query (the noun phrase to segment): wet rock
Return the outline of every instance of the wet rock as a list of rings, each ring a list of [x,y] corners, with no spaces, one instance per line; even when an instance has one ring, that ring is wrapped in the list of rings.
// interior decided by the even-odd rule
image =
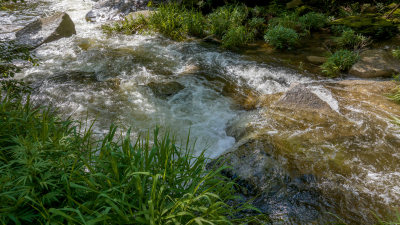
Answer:
[[[395,73],[400,73],[400,62],[392,57],[391,53],[385,50],[377,49],[372,50],[366,50],[360,54],[360,60],[350,68],[349,74],[363,78],[388,77],[390,77]]]
[[[398,33],[398,29],[396,25],[389,20],[383,18],[379,15],[375,14],[367,14],[363,15],[351,16],[332,21],[332,24],[337,25],[343,25],[351,28],[357,32],[367,36],[370,36],[376,39],[389,39],[394,36]]]
[[[200,71],[200,67],[197,65],[192,64],[185,66],[185,67],[182,73],[180,74],[183,75],[194,74]]]
[[[307,174],[291,176],[288,171],[284,169],[278,159],[275,158],[269,153],[274,152],[274,146],[261,137],[252,137],[248,139],[245,139],[238,143],[234,151],[224,154],[220,158],[225,164],[230,166],[231,168],[224,171],[225,175],[237,180],[237,183],[242,187],[241,192],[250,199],[257,196],[252,204],[269,216],[273,223],[281,223],[285,224],[294,222],[301,224],[309,223],[316,220],[320,215],[320,209],[325,208],[323,198],[315,187],[316,181],[315,176]]]
[[[172,81],[171,82],[163,83],[150,82],[147,86],[151,89],[155,96],[156,96],[163,99],[167,98],[176,94],[183,89],[184,89],[184,86],[178,82]]]
[[[99,0],[93,7],[91,11],[86,14],[86,20],[90,22],[102,22],[110,20],[119,20],[121,19],[130,13],[143,9],[145,9],[149,1],[150,0]]]
[[[276,102],[275,107],[287,108],[288,109],[298,110],[315,111],[323,113],[332,112],[332,109],[328,103],[320,98],[316,93],[306,86],[299,83],[290,89]]]
[[[30,47],[35,48],[45,43],[55,41],[64,37],[69,37],[76,33],[75,26],[73,22],[67,13],[62,12],[58,12],[53,15],[49,17],[37,19],[37,20],[29,24],[20,30],[16,34],[16,40],[18,44],[25,45]]]
[[[393,156],[399,152],[400,140],[397,127],[392,124],[391,115],[400,115],[400,106],[389,100],[384,94],[389,93],[397,86],[396,82],[390,81],[346,80],[345,81],[323,82],[296,85],[284,93],[273,94],[261,104],[263,108],[245,114],[236,122],[229,125],[228,132],[238,140],[237,144],[231,151],[222,156],[233,169],[226,174],[240,180],[240,184],[249,189],[246,193],[251,196],[258,196],[253,204],[272,218],[273,222],[283,220],[282,224],[324,224],[337,221],[324,212],[331,212],[340,217],[349,224],[373,224],[376,218],[371,209],[389,213],[390,205],[398,201],[398,195],[392,195],[388,189],[398,187],[397,178],[389,178],[385,183],[381,180],[377,183],[369,183],[370,179],[363,172],[369,168],[374,168],[375,173],[379,174],[397,171],[399,158]],[[391,204],[379,199],[378,195],[387,194],[394,198]]]
[[[327,58],[326,57],[314,56],[307,56],[306,59],[310,62],[314,64],[320,65],[326,62],[327,60]]]
[[[286,4],[286,8],[288,9],[292,9],[298,7],[303,4],[303,1],[301,0],[293,0],[287,3]]]

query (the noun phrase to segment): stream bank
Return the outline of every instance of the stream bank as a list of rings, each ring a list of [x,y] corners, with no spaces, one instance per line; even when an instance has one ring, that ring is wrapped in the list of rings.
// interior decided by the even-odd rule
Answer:
[[[399,159],[400,134],[391,121],[391,117],[400,115],[400,107],[383,96],[397,86],[393,81],[334,80],[319,76],[315,65],[304,62],[308,54],[297,56],[304,48],[295,53],[280,53],[264,45],[256,45],[247,49],[244,53],[222,50],[215,45],[198,40],[191,42],[175,42],[157,35],[118,35],[109,37],[102,33],[98,24],[85,22],[85,13],[91,9],[93,2],[63,1],[55,3],[42,3],[49,13],[62,10],[67,12],[76,26],[76,35],[45,44],[35,50],[40,66],[26,69],[18,75],[33,86],[32,99],[39,104],[51,104],[60,109],[63,114],[78,119],[87,118],[89,123],[97,119],[95,132],[101,136],[113,122],[124,129],[131,127],[135,136],[160,124],[168,127],[181,138],[185,137],[190,128],[192,136],[197,138],[197,152],[206,147],[208,156],[214,158],[228,158],[234,170],[227,172],[232,177],[240,177],[245,187],[243,193],[249,197],[257,196],[254,204],[273,219],[275,223],[291,224],[324,223],[336,219],[325,212],[331,212],[346,220],[348,224],[369,223],[376,221],[372,211],[383,217],[389,216],[400,200],[398,163]],[[7,26],[21,25],[15,22],[26,17],[10,12],[4,15],[11,21]],[[32,20],[43,15],[36,13],[36,6],[26,11]],[[319,56],[315,51],[323,52],[318,46],[310,51]],[[320,40],[322,34],[316,34],[315,40]],[[303,68],[298,68],[303,61]]]

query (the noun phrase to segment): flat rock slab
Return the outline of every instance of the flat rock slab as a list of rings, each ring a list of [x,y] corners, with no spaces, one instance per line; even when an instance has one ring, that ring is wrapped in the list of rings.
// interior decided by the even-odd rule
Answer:
[[[45,43],[55,41],[64,37],[69,37],[76,33],[75,26],[73,22],[68,14],[63,12],[58,12],[53,15],[49,17],[43,18],[38,19],[24,27],[15,34],[17,43],[21,45],[25,45],[32,48],[35,48]]]
[[[400,73],[400,61],[393,58],[390,52],[385,50],[377,49],[372,50],[366,50],[360,54],[360,60],[355,64],[351,68],[349,72],[352,75],[363,78],[387,77],[391,77],[395,73]]]

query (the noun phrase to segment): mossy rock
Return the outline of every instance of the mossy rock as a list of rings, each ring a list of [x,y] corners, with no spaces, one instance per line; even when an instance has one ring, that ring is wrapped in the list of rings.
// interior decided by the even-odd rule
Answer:
[[[351,28],[357,32],[367,36],[371,36],[375,39],[388,39],[392,37],[398,33],[398,27],[394,23],[375,14],[368,14],[364,15],[356,16],[351,16],[343,18],[330,22],[334,25],[343,25]]]
[[[400,8],[398,9],[396,9],[391,15],[389,19],[392,22],[398,24],[400,24]],[[386,13],[385,12],[385,16],[389,14],[390,12],[390,11]]]

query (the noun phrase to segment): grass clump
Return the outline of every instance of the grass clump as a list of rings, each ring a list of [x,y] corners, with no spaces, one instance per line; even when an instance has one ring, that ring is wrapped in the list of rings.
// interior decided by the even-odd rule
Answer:
[[[326,26],[326,25],[328,21],[327,16],[321,13],[311,12],[308,13],[300,17],[299,18],[299,22],[304,30],[310,31],[311,30],[318,30]]]
[[[206,20],[200,11],[193,9],[189,10],[175,3],[161,4],[157,11],[147,16],[139,15],[135,18],[128,16],[122,21],[117,22],[112,25],[106,25],[102,26],[103,31],[109,34],[113,33],[113,32],[129,34],[141,33],[145,31],[153,31],[158,32],[167,37],[177,41],[184,40],[188,35],[201,37],[205,35],[206,25]]]
[[[283,27],[285,26],[278,25],[268,29],[264,37],[265,41],[270,44],[276,48],[281,49],[290,49],[295,45],[296,45],[299,39],[299,36],[294,29]]]
[[[158,32],[174,40],[182,40],[188,35],[198,36],[202,36],[205,29],[205,19],[200,12],[193,9],[189,10],[177,4],[173,3],[163,4],[158,8],[157,12],[152,15],[149,19],[152,28]]]
[[[360,56],[356,53],[348,50],[338,50],[328,58],[327,62],[324,63],[321,67],[324,73],[329,76],[331,77],[335,77],[341,72],[349,70],[353,64],[354,65],[358,60]]]
[[[225,6],[217,8],[214,12],[208,15],[209,24],[210,28],[210,33],[214,35],[219,38],[222,38],[229,29],[242,26],[248,15],[248,11],[245,6],[231,5],[225,5]]]
[[[281,16],[270,19],[268,23],[269,27],[273,27],[280,26],[285,28],[289,28],[297,31],[301,31],[301,25],[299,22],[299,17],[297,13],[291,12],[293,13],[283,13]]]
[[[236,26],[238,27],[233,27],[228,30],[228,32],[226,32],[222,38],[222,47],[227,48],[232,48],[241,46],[253,40],[253,34],[247,30],[248,29],[244,26]]]
[[[395,58],[400,60],[400,48],[395,48],[397,49],[393,49],[392,52],[393,57],[395,57]]]
[[[129,130],[124,137],[116,138],[116,127],[111,127],[109,132],[101,141],[94,141],[90,128],[85,130],[78,124],[72,121],[60,119],[46,109],[35,109],[28,99],[25,103],[8,95],[0,96],[0,224],[233,224],[245,221],[236,219],[240,210],[251,208],[235,202],[234,185],[219,174],[222,168],[206,170],[206,157],[202,154],[196,158],[191,153],[191,147],[187,144],[182,148],[177,146],[174,139],[167,134],[160,137],[158,128],[154,132],[154,137],[151,141],[148,136],[131,142]]]
[[[334,40],[337,43],[340,48],[345,48],[349,49],[358,50],[363,48],[367,46],[371,43],[369,38],[365,36],[360,34],[355,34],[357,33],[353,30],[350,29],[343,31],[342,35]]]

